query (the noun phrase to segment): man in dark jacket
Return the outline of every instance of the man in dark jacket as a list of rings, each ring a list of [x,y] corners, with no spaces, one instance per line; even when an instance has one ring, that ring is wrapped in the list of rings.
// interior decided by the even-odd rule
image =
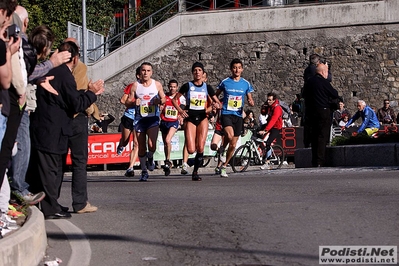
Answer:
[[[317,54],[313,54],[309,56],[309,64],[307,68],[305,69],[303,77],[304,79],[304,85],[303,89],[307,86],[306,85],[310,78],[314,77],[316,74],[316,68],[321,64],[325,64],[327,67],[327,63],[324,58]],[[311,124],[311,114],[306,112],[306,103],[307,105],[306,101],[302,107],[304,112],[303,116],[301,120],[301,125],[304,126],[304,144],[305,148],[309,147],[311,144],[311,134],[312,129]],[[332,76],[330,70],[328,70],[328,74],[326,79],[330,82],[332,81]],[[304,98],[303,95],[303,90],[302,92],[302,98]]]
[[[306,111],[310,120],[312,130],[311,135],[312,161],[312,165],[315,167],[324,166],[325,162],[325,156],[326,144],[329,142],[331,125],[332,123],[330,106],[331,100],[338,99],[338,93],[332,86],[328,80],[328,66],[324,64],[319,64],[316,68],[316,75],[308,80],[304,88],[303,94],[306,104]]]
[[[72,54],[70,61],[55,68],[48,72],[47,76],[54,76],[54,78],[50,83],[58,93],[58,95],[51,94],[39,86],[37,90],[37,106],[36,110],[31,117],[31,126],[32,148],[31,165],[33,169],[30,172],[33,181],[30,187],[46,193],[46,196],[41,203],[41,209],[47,219],[71,218],[70,214],[62,210],[57,200],[60,187],[62,180],[62,155],[67,152],[68,137],[72,134],[71,122],[74,114],[83,111],[98,99],[96,95],[101,94],[103,90],[97,90],[96,87],[91,87],[88,91],[84,92],[77,91],[77,86],[74,78],[72,72],[78,63],[79,59],[79,50],[76,44],[72,42],[65,42],[59,47],[59,51],[68,51]]]
[[[390,107],[390,102],[387,98],[383,101],[383,105],[384,104],[382,108],[378,109],[377,114],[378,119],[380,123],[380,125],[386,124],[390,125],[395,123],[396,119],[396,116],[394,111],[393,108]]]

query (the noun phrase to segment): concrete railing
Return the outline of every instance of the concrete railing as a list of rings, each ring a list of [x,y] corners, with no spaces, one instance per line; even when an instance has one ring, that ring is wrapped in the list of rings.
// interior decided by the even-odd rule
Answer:
[[[336,3],[317,5],[283,6],[277,7],[263,7],[247,9],[181,13],[136,38],[131,42],[114,51],[88,68],[89,75],[93,80],[102,79],[107,80],[176,40],[182,37],[221,34],[226,34],[302,29],[310,29],[326,27],[337,27],[355,25],[367,25],[399,22],[399,0],[367,0],[363,2],[343,3]]]

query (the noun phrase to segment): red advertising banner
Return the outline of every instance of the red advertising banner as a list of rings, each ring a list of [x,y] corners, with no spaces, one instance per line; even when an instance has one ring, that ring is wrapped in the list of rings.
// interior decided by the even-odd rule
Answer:
[[[120,133],[115,133],[109,134],[106,133],[102,134],[90,134],[88,138],[88,165],[124,163],[128,163],[131,149],[133,146],[133,141],[132,139],[124,150],[121,155],[117,155],[117,149],[121,135]],[[277,143],[281,145],[285,151],[287,156],[294,156],[295,149],[303,147],[303,127],[293,127],[291,128],[283,128],[281,132],[281,140],[277,140]],[[174,144],[175,149],[172,149],[173,157],[182,159],[182,149],[184,141],[184,136],[182,131],[177,131],[176,137],[181,138],[181,143],[179,146],[179,141],[175,141]],[[163,144],[161,135],[159,133],[157,147],[157,151],[154,155],[154,159],[163,160],[164,156],[163,151]],[[67,165],[71,165],[71,161],[70,154],[67,155]],[[210,139],[213,133],[210,129],[209,134]],[[210,140],[207,143],[208,147],[210,144]],[[210,148],[207,153],[211,154]]]
[[[121,137],[121,133],[111,134],[103,133],[105,134],[90,134],[88,140],[88,164],[103,164],[124,163],[128,163],[131,149],[133,146],[133,141],[132,139],[124,150],[121,155],[117,155],[117,148]],[[68,154],[67,159],[67,165],[71,165],[71,161],[70,154]]]

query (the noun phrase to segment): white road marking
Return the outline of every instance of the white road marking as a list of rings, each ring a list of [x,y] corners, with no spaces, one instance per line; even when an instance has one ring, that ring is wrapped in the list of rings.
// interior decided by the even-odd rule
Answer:
[[[61,220],[49,220],[52,222],[64,232],[69,241],[72,251],[67,266],[74,266],[78,265],[83,266],[90,266],[91,254],[91,248],[88,240],[82,230],[70,222],[69,221],[60,219]]]

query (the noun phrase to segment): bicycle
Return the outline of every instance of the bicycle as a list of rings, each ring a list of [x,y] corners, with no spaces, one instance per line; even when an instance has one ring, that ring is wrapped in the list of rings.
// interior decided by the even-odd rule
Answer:
[[[249,165],[262,165],[265,163],[263,159],[264,149],[262,146],[266,147],[265,141],[268,135],[266,135],[263,139],[257,138],[255,131],[251,130],[252,134],[251,138],[244,144],[237,148],[231,160],[231,166],[234,172],[243,172],[247,169]],[[285,154],[283,149],[279,144],[272,143],[271,148],[269,152],[270,154],[267,159],[269,165],[272,170],[281,168],[285,158]]]

